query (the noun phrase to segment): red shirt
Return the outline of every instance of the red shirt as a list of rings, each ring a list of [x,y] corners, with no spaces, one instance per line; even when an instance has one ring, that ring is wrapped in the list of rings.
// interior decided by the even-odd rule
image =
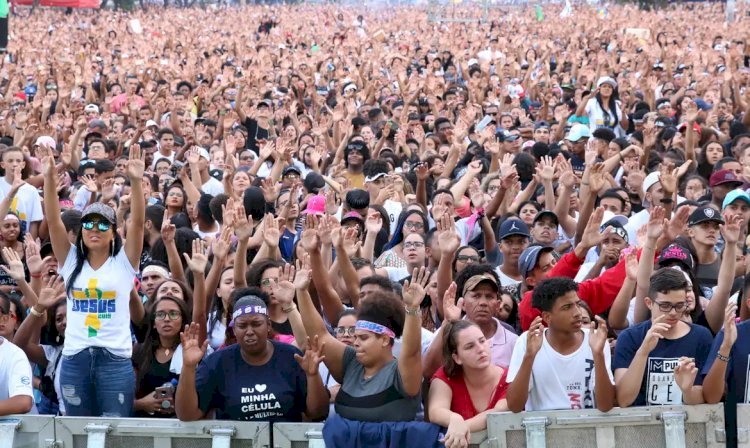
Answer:
[[[595,315],[603,313],[609,309],[616,298],[626,277],[625,262],[624,258],[613,267],[607,270],[598,277],[578,283],[578,295],[581,300],[587,303]],[[575,278],[583,262],[571,251],[563,256],[547,274],[544,278],[562,277]],[[526,331],[537,316],[541,316],[541,311],[531,306],[532,291],[527,291],[519,304],[518,312],[522,330]],[[640,249],[638,255],[640,256]]]
[[[455,375],[454,377],[450,378],[445,374],[443,367],[441,367],[434,375],[432,380],[438,379],[443,381],[450,387],[452,392],[451,411],[460,415],[467,420],[489,409],[493,409],[497,402],[505,398],[508,386],[506,381],[507,373],[507,369],[504,369],[503,373],[500,378],[486,409],[479,411],[473,405],[468,389],[464,380],[462,372]]]

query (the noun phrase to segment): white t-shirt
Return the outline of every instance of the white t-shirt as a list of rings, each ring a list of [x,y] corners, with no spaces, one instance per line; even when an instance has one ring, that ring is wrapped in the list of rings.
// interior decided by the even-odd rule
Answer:
[[[207,194],[214,196],[224,193],[224,188],[222,182],[221,182],[214,178],[209,176],[209,178],[201,187],[201,191]]]
[[[44,217],[40,196],[36,188],[28,184],[22,185],[10,204],[9,211],[17,214],[22,224],[22,232],[28,232],[32,222],[42,221]],[[11,186],[4,177],[0,177],[0,202],[10,193]]]
[[[83,211],[83,210],[89,203],[92,194],[86,187],[82,186],[77,190],[73,201],[75,209],[79,211]]]
[[[593,355],[588,341],[589,335],[588,329],[582,329],[584,336],[581,346],[573,353],[569,355],[562,355],[553,349],[548,342],[546,336],[548,329],[545,329],[542,346],[534,360],[529,387],[529,396],[526,406],[526,411],[554,410],[594,408],[595,373]],[[521,366],[526,350],[527,331],[516,340],[506,380],[510,383],[514,380]],[[604,351],[605,363],[610,380],[614,385],[614,379],[611,370],[611,357],[609,344],[605,344]]]
[[[214,325],[213,329],[210,334],[206,335],[208,336],[209,346],[215,350],[217,350],[224,344],[226,335],[226,326],[219,318]],[[216,311],[212,311],[206,324],[208,329],[212,328],[211,327],[211,322],[214,318],[216,314]]]
[[[433,333],[426,329],[420,326],[421,334],[421,351],[423,356],[424,356],[432,343],[435,337]],[[400,355],[400,351],[402,346],[402,338],[398,338],[394,340],[394,345],[392,351],[395,358],[398,359]]]
[[[608,118],[609,126],[605,126],[605,113],[599,105],[595,97],[588,100],[585,109],[585,113],[589,119],[589,128],[592,133],[599,128],[608,127],[612,129],[617,137],[625,137],[625,132],[620,125],[620,120],[622,116],[622,112],[619,101],[616,102],[616,111],[611,111]],[[616,122],[612,123],[613,118],[611,112],[615,112],[616,116]]]
[[[171,163],[173,163],[176,155],[176,151],[172,151],[168,156],[164,155],[159,151],[158,151],[154,154],[153,161],[151,167],[153,170],[155,167],[156,163],[160,160],[164,159],[168,159]]]
[[[388,278],[393,282],[398,282],[403,279],[413,274],[411,273],[407,267],[395,268],[397,267],[383,267],[388,274]]]
[[[29,396],[33,399],[32,372],[30,363],[26,355],[23,350],[4,338],[0,337],[0,401],[5,400],[17,396]]]
[[[123,247],[116,256],[110,258],[97,270],[93,270],[86,259],[83,267],[74,284],[67,302],[67,323],[63,354],[67,356],[71,356],[89,347],[105,348],[114,355],[128,358],[132,357],[132,341],[130,327],[130,292],[133,288],[136,271],[131,264]],[[59,270],[67,286],[76,264],[77,254],[75,247],[71,245],[67,258]]]

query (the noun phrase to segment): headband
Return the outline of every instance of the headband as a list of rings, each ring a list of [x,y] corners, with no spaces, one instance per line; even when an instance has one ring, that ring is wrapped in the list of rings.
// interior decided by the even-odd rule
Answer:
[[[171,277],[168,271],[164,268],[160,266],[154,265],[149,265],[144,268],[142,272],[142,276],[144,276],[151,273],[157,274],[162,277],[166,278],[170,278]]]
[[[12,219],[17,221],[20,222],[20,218],[15,214],[13,213],[9,213],[5,216],[4,220]]]
[[[376,334],[385,335],[395,339],[395,335],[394,331],[387,327],[370,321],[359,320],[356,322],[355,329],[358,330],[363,330],[371,332]]]

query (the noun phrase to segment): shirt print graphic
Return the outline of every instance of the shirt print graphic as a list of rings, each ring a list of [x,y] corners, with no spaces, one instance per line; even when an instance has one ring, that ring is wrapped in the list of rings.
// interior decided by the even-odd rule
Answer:
[[[116,312],[116,292],[103,290],[97,287],[99,279],[91,278],[88,283],[88,287],[84,289],[74,288],[72,292],[73,298],[72,312],[86,313],[85,325],[87,329],[88,338],[96,337],[101,327],[101,320],[112,319],[112,313]]]
[[[274,393],[270,392],[266,384],[256,384],[252,387],[242,387],[240,400],[242,413],[246,415],[244,420],[260,420],[284,415],[281,409],[281,405]]]
[[[9,211],[17,215],[20,221],[20,225],[21,235],[27,231],[26,227],[26,223],[27,215],[18,209],[18,196],[14,196],[9,207]]]
[[[570,402],[570,409],[589,409],[594,407],[593,393],[591,388],[594,368],[594,364],[593,359],[586,358],[585,361],[585,377],[583,382],[577,381],[568,384],[566,389]]]
[[[661,405],[682,404],[682,392],[675,382],[674,375],[674,370],[679,364],[679,358],[648,358],[647,375],[648,375],[647,388],[647,401],[649,405]]]

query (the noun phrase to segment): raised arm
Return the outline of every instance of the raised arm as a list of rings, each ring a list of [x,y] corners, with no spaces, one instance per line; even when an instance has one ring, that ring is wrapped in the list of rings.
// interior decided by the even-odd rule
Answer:
[[[312,274],[311,270],[305,268],[306,262],[295,276],[295,284],[300,314],[305,316],[303,323],[308,336],[313,337],[317,337],[319,342],[324,344],[325,363],[335,380],[340,383],[343,382],[343,375],[344,371],[343,360],[344,353],[346,346],[335,338],[329,333],[323,320],[313,304],[312,299],[309,293],[309,286]],[[309,246],[315,244],[319,244],[319,238],[315,229],[307,229]]]
[[[724,218],[726,222],[723,227],[723,233],[725,244],[722,255],[720,268],[717,281],[717,286],[711,299],[704,310],[707,321],[713,334],[718,333],[724,322],[724,314],[731,293],[731,289],[735,276],[737,244],[741,235],[740,228],[742,217],[741,215],[731,215],[725,214]],[[700,307],[700,301],[695,305]]]
[[[656,207],[651,213],[647,227],[647,239],[641,252],[637,277],[636,295],[634,323],[639,323],[649,319],[649,313],[644,300],[648,293],[650,282],[650,278],[653,271],[656,248],[656,243],[659,236],[663,231],[665,226],[664,209],[660,207]]]
[[[638,271],[638,266],[637,253],[632,251],[625,256],[626,264],[626,277],[618,294],[609,311],[608,318],[608,322],[610,327],[615,330],[623,330],[629,326],[627,318],[630,302],[634,292]]]
[[[139,269],[140,258],[142,254],[145,224],[145,201],[142,184],[145,167],[145,163],[139,145],[135,144],[130,147],[127,171],[131,186],[131,221],[127,231],[127,239],[124,246],[125,251],[131,264],[136,270]]]
[[[420,305],[425,296],[425,287],[429,279],[430,273],[423,267],[413,271],[411,281],[405,281],[402,296],[406,312],[402,341],[402,346],[398,361],[398,369],[402,379],[404,390],[409,396],[417,396],[421,390],[422,380],[421,347],[421,318]]]
[[[323,259],[320,249],[320,239],[318,232],[315,228],[308,228],[303,231],[300,243],[309,254],[314,284],[324,313],[328,322],[335,322],[339,315],[344,309],[340,297],[333,286],[323,263]]]
[[[44,209],[52,245],[53,251],[60,265],[64,263],[68,255],[69,250],[73,247],[69,242],[67,232],[61,218],[61,213],[59,200],[56,187],[57,181],[55,177],[57,173],[55,168],[54,159],[50,153],[42,159],[45,180],[43,189],[44,193]]]

